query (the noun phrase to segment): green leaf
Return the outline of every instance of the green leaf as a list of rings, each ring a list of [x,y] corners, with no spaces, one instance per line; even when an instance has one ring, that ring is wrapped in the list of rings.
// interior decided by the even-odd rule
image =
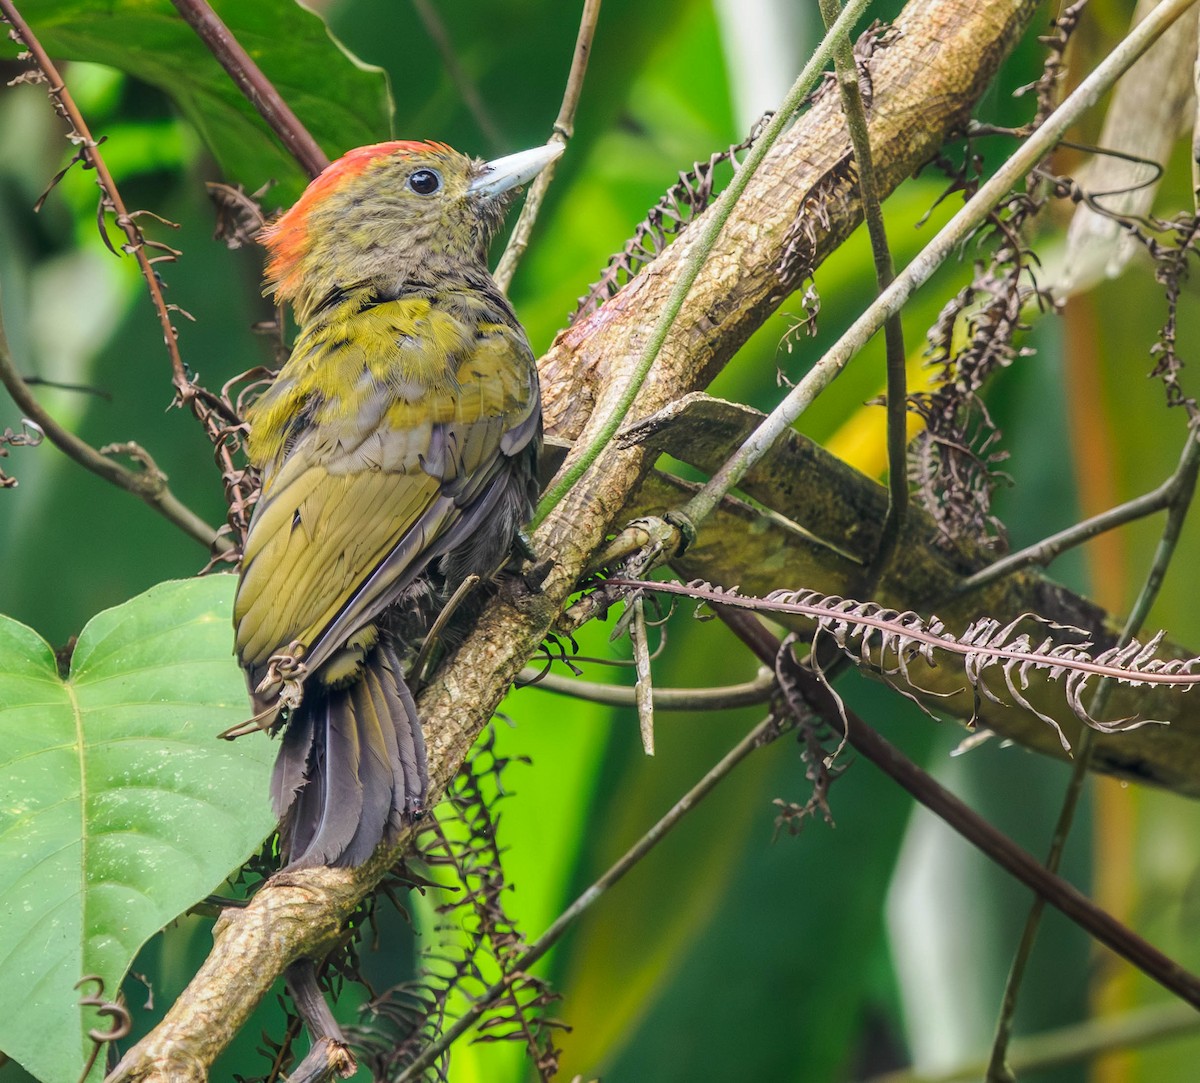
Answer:
[[[272,179],[278,182],[266,201],[283,206],[294,200],[309,179],[273,135],[236,86],[168,0],[29,0],[21,5],[22,13],[47,50],[57,58],[109,64],[166,92],[200,133],[230,180],[254,190]],[[331,159],[352,147],[389,138],[393,103],[383,71],[360,63],[331,38],[323,21],[291,0],[215,0],[214,9]]]
[[[83,975],[98,974],[113,997],[136,952],[148,938],[217,886],[258,847],[273,825],[266,792],[274,744],[255,735],[232,743],[216,739],[221,730],[246,718],[249,707],[242,676],[231,655],[232,575],[163,583],[90,621],[78,640],[68,680],[60,679],[53,650],[35,631],[0,616],[0,972],[0,1048],[46,1083],[78,1080],[91,1027],[108,1028],[92,1009],[80,1010],[74,985]]]

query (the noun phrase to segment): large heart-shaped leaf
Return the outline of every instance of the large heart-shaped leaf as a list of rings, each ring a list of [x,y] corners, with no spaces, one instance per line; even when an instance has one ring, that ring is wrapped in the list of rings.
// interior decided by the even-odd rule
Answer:
[[[218,885],[258,847],[273,825],[266,792],[274,744],[258,735],[230,743],[216,738],[222,730],[246,717],[249,706],[241,673],[231,657],[232,575],[163,583],[90,621],[77,642],[68,679],[61,679],[53,649],[25,625],[0,616],[0,975],[0,1048],[46,1083],[78,1080],[91,1027],[108,1028],[92,1009],[80,1009],[74,985],[84,975],[97,974],[113,996],[136,953],[149,937]]]

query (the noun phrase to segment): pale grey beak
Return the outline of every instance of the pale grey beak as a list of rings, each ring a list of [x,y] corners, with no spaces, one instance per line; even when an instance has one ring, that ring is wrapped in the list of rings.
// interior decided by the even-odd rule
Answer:
[[[544,168],[559,157],[566,147],[558,141],[503,157],[487,163],[482,174],[470,183],[468,190],[471,194],[486,197],[494,197],[530,181]]]

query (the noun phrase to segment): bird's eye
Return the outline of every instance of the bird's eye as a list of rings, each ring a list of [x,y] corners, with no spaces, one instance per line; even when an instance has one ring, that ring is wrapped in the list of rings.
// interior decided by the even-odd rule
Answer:
[[[442,185],[442,179],[437,171],[429,169],[419,169],[411,174],[408,180],[408,186],[415,193],[421,195],[431,195],[440,189]]]

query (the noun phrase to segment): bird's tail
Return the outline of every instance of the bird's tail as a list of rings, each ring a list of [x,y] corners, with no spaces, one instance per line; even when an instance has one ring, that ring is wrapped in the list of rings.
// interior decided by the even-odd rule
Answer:
[[[311,682],[302,703],[290,715],[274,769],[271,790],[273,807],[280,820],[281,849],[288,869],[323,865],[355,866],[363,863],[383,839],[394,837],[399,828],[422,811],[428,785],[424,742],[414,700],[404,680],[402,662],[386,633],[365,660],[361,679],[342,689],[326,690]]]

